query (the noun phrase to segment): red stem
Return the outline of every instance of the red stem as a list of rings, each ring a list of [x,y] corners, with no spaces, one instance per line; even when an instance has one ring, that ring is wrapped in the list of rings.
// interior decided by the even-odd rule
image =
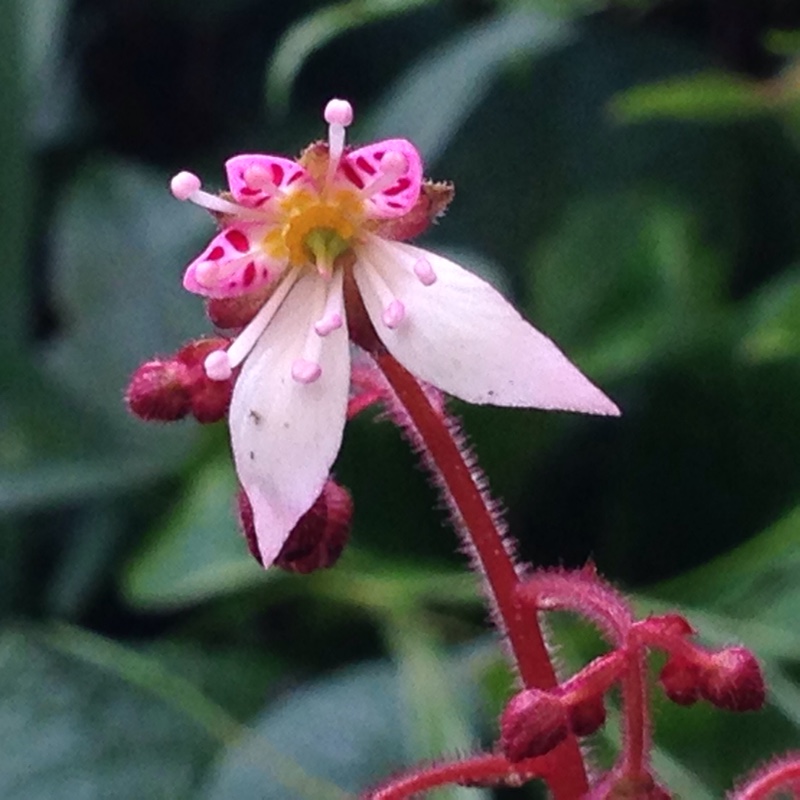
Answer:
[[[536,614],[525,610],[517,600],[515,593],[520,581],[515,567],[496,524],[493,513],[443,418],[432,406],[425,392],[415,378],[386,351],[372,354],[417,431],[433,464],[444,483],[474,547],[493,595],[499,617],[502,621],[521,677],[526,687],[549,689],[557,686],[557,679],[546,648]],[[589,790],[583,761],[575,736],[571,736],[540,761],[555,800],[576,800]]]
[[[729,795],[730,800],[766,800],[780,789],[787,790],[797,793],[800,788],[800,752],[794,752],[780,758],[757,771],[756,775]]]
[[[512,764],[502,755],[480,755],[460,761],[433,765],[425,769],[396,778],[383,786],[364,795],[362,800],[400,800],[447,785],[455,784],[466,785],[520,785],[525,782],[542,777],[542,758],[533,758]]]
[[[647,692],[643,677],[644,667],[644,654],[642,649],[633,644],[628,652],[629,663],[623,682],[623,709],[625,722],[624,726],[625,730],[623,756],[623,774],[633,779],[637,779],[647,774],[645,767],[646,754],[648,750],[649,731],[647,721]]]

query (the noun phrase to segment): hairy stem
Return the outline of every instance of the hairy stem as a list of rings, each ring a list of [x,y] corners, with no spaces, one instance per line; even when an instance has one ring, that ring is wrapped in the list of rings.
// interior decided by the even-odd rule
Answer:
[[[429,396],[415,378],[385,350],[372,353],[402,408],[408,416],[409,434],[422,451],[435,475],[439,479],[464,534],[475,553],[479,565],[489,585],[498,620],[506,635],[524,686],[547,689],[557,686],[557,679],[547,651],[537,615],[525,610],[515,595],[520,579],[490,502],[481,487],[476,471],[465,457],[444,414],[433,405]],[[571,736],[540,761],[555,800],[574,800],[587,792],[588,786],[585,768],[576,739]]]
[[[362,800],[400,800],[447,785],[518,785],[542,776],[541,766],[544,759],[534,758],[513,764],[501,755],[481,755],[458,761],[437,764],[394,778],[382,786],[364,795]]]

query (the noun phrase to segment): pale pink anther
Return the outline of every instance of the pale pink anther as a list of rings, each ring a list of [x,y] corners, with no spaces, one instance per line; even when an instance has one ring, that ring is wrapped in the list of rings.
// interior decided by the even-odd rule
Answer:
[[[291,373],[294,380],[300,383],[309,384],[319,379],[322,373],[321,367],[318,363],[302,358],[298,358],[293,362]]]
[[[220,272],[220,265],[214,262],[207,261],[197,264],[194,273],[195,280],[202,286],[209,287],[213,287],[218,279]]]
[[[408,158],[402,152],[396,151],[388,151],[383,157],[380,162],[381,174],[370,184],[365,187],[360,193],[362,197],[367,198],[392,186],[397,180],[401,176],[409,169],[409,163]]]
[[[274,191],[278,191],[279,187],[276,186],[269,171],[263,166],[258,164],[254,164],[249,166],[245,169],[243,177],[248,186],[254,189],[270,189]]]
[[[399,300],[395,299],[388,304],[384,309],[382,315],[382,319],[385,325],[391,329],[398,327],[405,317],[406,313],[405,305]]]
[[[204,370],[209,379],[216,381],[225,381],[230,379],[232,375],[232,368],[228,353],[223,350],[218,350],[210,353],[204,360]]]
[[[202,184],[200,178],[193,173],[186,171],[181,171],[174,176],[170,182],[170,188],[173,196],[182,201],[186,201],[196,192],[200,189]]]
[[[333,99],[326,105],[324,116],[329,125],[328,139],[329,149],[329,161],[325,184],[330,185],[333,181],[334,176],[340,160],[343,155],[346,137],[345,129],[353,121],[353,109],[349,102],[339,99]]]
[[[425,258],[419,258],[413,266],[413,270],[416,276],[423,285],[429,286],[436,282],[437,278],[435,271],[429,261]]]
[[[342,327],[343,323],[343,319],[339,313],[335,312],[325,315],[314,324],[314,329],[319,336],[327,336],[332,332]]]
[[[354,115],[352,105],[346,100],[334,98],[329,101],[326,106],[324,112],[324,118],[327,123],[331,125],[339,125],[346,127],[352,123]]]
[[[409,166],[408,159],[404,153],[394,150],[386,153],[381,160],[380,164],[385,173],[389,173],[398,176],[406,172]]]

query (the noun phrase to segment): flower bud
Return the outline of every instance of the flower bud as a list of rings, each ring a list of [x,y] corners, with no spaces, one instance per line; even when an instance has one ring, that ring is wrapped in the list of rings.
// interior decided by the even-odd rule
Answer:
[[[263,560],[258,545],[254,522],[254,516],[252,506],[243,488],[240,487],[236,496],[236,502],[239,521],[241,529],[246,541],[248,549],[251,554],[260,565],[264,567]]]
[[[133,373],[126,391],[125,399],[129,409],[135,416],[148,421],[175,421],[186,416],[190,409],[190,395],[187,384],[189,371],[185,365],[174,360],[152,360],[142,365]]]
[[[290,534],[275,560],[275,565],[288,571],[304,574],[333,566],[339,558],[348,540],[353,510],[352,498],[347,490],[329,478],[326,483],[321,494],[312,506],[300,519]]]
[[[206,358],[210,353],[228,346],[230,340],[220,337],[195,340],[183,347],[176,355],[176,360],[187,367],[187,376],[186,380],[191,412],[200,423],[216,422],[227,414],[233,390],[234,378],[222,381],[210,379],[205,371],[204,363]]]
[[[743,711],[758,710],[765,702],[765,685],[760,667],[755,657],[747,648],[740,646],[731,646],[723,649],[711,655],[702,672],[700,684],[700,692],[708,701],[721,708],[733,711]]]
[[[237,330],[243,328],[249,323],[264,304],[273,290],[272,286],[233,297],[217,298],[211,298],[206,303],[206,313],[213,325],[221,330]]]
[[[700,669],[697,663],[682,657],[670,657],[660,673],[659,680],[668,698],[677,704],[687,706],[694,704],[700,698]]]
[[[288,571],[304,574],[333,566],[340,556],[347,542],[353,510],[352,500],[347,490],[329,478],[316,502],[300,519],[289,535],[275,561],[274,565]],[[252,506],[244,490],[240,488],[236,498],[240,524],[250,552],[260,565],[264,566],[256,536]]]
[[[567,737],[569,730],[569,724],[567,712],[560,698],[548,692],[533,688],[524,690],[513,697],[504,710],[500,722],[500,745],[503,752],[510,761],[515,762],[531,757],[546,754]]]
[[[606,711],[602,694],[586,699],[570,707],[568,713],[570,728],[576,736],[587,736],[594,733],[602,727],[606,719]]]

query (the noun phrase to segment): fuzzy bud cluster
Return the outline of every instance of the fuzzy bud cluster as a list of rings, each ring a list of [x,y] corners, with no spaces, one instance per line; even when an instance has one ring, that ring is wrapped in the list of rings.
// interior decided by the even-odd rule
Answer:
[[[181,419],[191,414],[198,422],[209,423],[218,421],[226,415],[230,404],[234,381],[234,377],[225,381],[211,380],[206,374],[203,361],[212,352],[225,348],[230,340],[220,337],[197,339],[186,345],[173,356],[162,359],[154,359],[140,366],[132,375],[126,391],[126,402],[131,412],[143,420],[167,422]]]
[[[755,657],[747,648],[740,646],[731,646],[712,653],[697,649],[671,656],[662,670],[659,679],[668,697],[680,705],[691,705],[702,697],[717,707],[732,711],[751,711],[760,709],[764,705],[766,692],[762,671]]]
[[[506,707],[501,717],[501,748],[508,759],[513,762],[547,753],[567,737],[570,732],[576,736],[588,736],[600,729],[605,722],[606,714],[604,694],[613,682],[618,679],[625,667],[625,659],[620,653],[613,652],[597,659],[568,681],[550,691],[533,688],[525,689],[513,697]]]
[[[349,492],[329,477],[320,495],[311,507],[300,519],[289,535],[273,564],[289,572],[306,574],[333,566],[339,559],[348,541],[353,511],[353,504]],[[263,561],[258,546],[251,504],[244,491],[240,490],[237,496],[237,502],[240,524],[251,554],[263,566]]]

